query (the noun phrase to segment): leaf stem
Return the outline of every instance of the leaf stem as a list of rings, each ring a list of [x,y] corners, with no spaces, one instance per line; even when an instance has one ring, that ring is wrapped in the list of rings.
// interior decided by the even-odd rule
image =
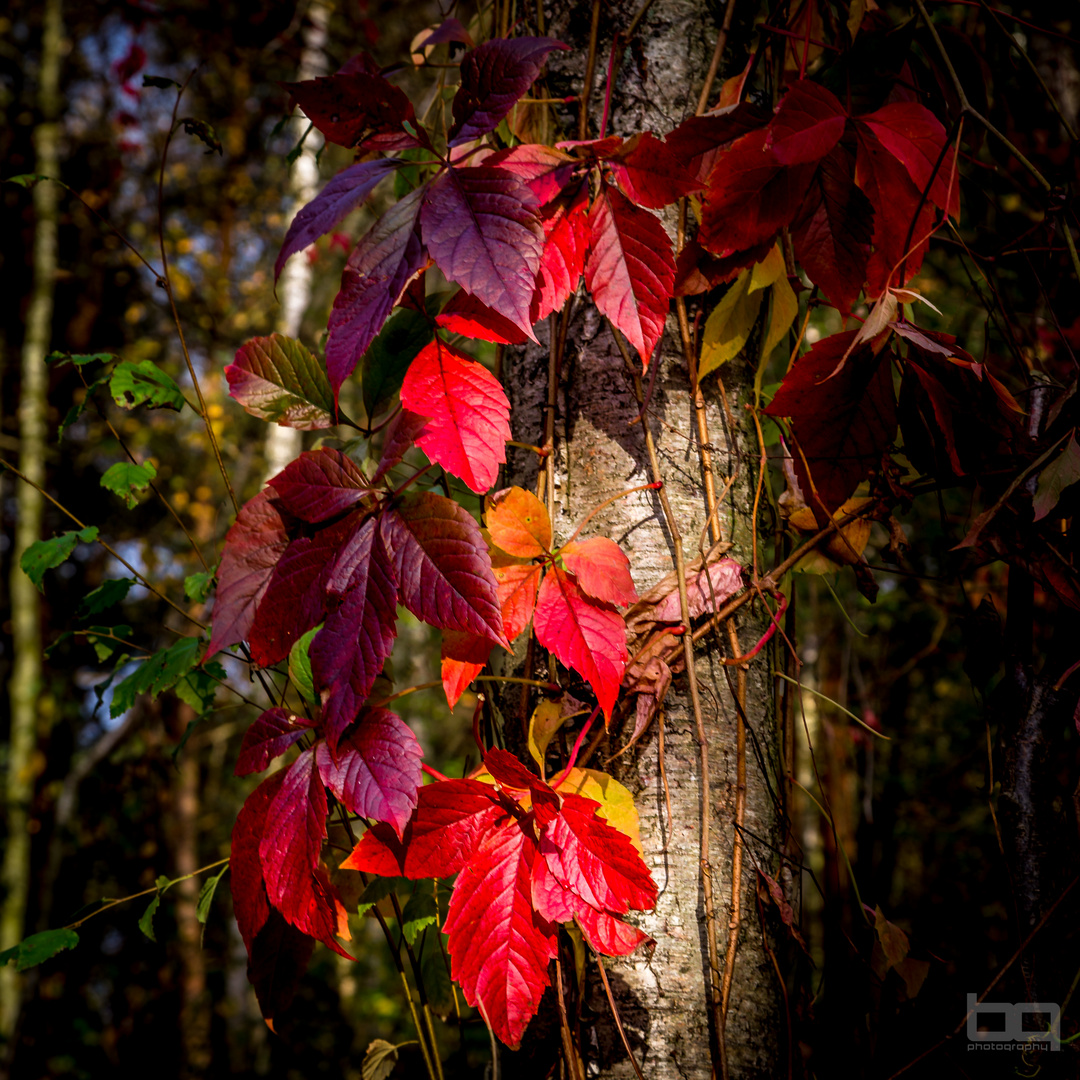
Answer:
[[[630,1045],[615,1003],[602,959],[599,954],[594,954],[608,1000],[617,1029],[629,1059],[639,1080],[645,1080],[644,1076]]]
[[[825,694],[803,684],[796,679],[780,672],[774,672],[774,678],[782,679],[789,683],[829,704],[854,721],[871,734],[884,741],[891,741],[891,737],[887,736],[873,728],[855,714]]]

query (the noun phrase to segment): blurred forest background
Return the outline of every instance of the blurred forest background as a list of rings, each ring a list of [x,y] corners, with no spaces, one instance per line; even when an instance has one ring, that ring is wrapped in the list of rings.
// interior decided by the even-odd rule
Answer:
[[[881,589],[874,605],[861,598],[851,574],[800,575],[789,628],[802,656],[802,681],[826,697],[803,696],[798,779],[832,806],[831,825],[806,798],[796,828],[807,868],[800,927],[806,950],[785,942],[793,1036],[813,1071],[833,1055],[899,1066],[951,1030],[1022,942],[1009,866],[996,838],[990,748],[997,766],[1002,752],[994,704],[1010,590],[1006,566],[952,550],[970,525],[973,489],[962,484],[920,495],[906,520],[909,548],[896,562],[878,525],[867,552]],[[177,304],[232,485],[241,502],[257,491],[280,447],[266,445],[266,427],[228,399],[223,370],[244,340],[282,325],[271,268],[297,197],[289,155],[298,140],[279,81],[333,70],[362,48],[386,65],[406,59],[412,35],[444,17],[435,3],[63,0],[59,175],[82,199],[58,188],[58,260],[50,349],[154,360],[194,396],[162,289],[99,216],[157,263],[158,172],[175,92],[141,86],[145,73],[190,82],[180,112],[213,125],[220,153],[182,132],[174,139],[163,184],[163,226]],[[137,925],[148,898],[117,906],[83,925],[79,947],[29,971],[6,1054],[16,1077],[95,1077],[135,1060],[163,1076],[216,1075],[356,1077],[369,1040],[411,1037],[394,970],[377,933],[357,938],[355,966],[320,948],[288,1018],[268,1033],[246,980],[246,954],[222,886],[204,928],[194,919],[199,881],[165,893],[149,940]],[[46,651],[31,760],[26,933],[68,924],[88,902],[127,896],[228,856],[231,824],[253,782],[232,777],[236,748],[255,709],[225,689],[204,717],[169,693],[110,719],[102,665],[88,637],[63,633],[97,621],[79,608],[89,590],[126,572],[97,544],[84,545],[46,580],[40,623]],[[77,370],[48,369],[46,490],[182,605],[184,577],[201,570],[177,517],[213,566],[234,513],[195,412],[122,411],[102,393],[58,441],[60,421],[87,393]],[[946,234],[933,243],[920,283],[944,316],[923,313],[923,324],[955,334],[1022,399],[1033,378],[1074,387],[1080,320],[1065,244],[1043,230],[1045,200],[999,146],[964,160],[962,234],[974,257]],[[973,101],[1064,193],[1075,178],[1080,32],[1073,2],[1032,5],[934,5]],[[33,282],[34,193],[7,183],[0,187],[0,455],[15,465],[20,447],[21,349]],[[0,160],[4,177],[36,171],[32,138],[39,122],[43,3],[11,0],[0,15]],[[1080,674],[1060,693],[1038,798],[1056,842],[1043,856],[1060,868],[1060,891],[1076,876],[1078,747],[1072,716]],[[454,773],[468,752],[468,699],[452,721],[439,691],[407,696],[400,709],[439,768]],[[1069,896],[1036,939],[1062,976],[1052,984],[1068,1036],[1079,1027],[1077,898]],[[1076,616],[1036,585],[1033,595],[1031,654],[1057,677],[1077,656]],[[9,685],[14,655],[10,601],[18,479],[0,470],[0,687]],[[308,254],[313,275],[297,336],[319,343],[349,246],[329,237]],[[912,957],[929,965],[918,995],[881,965],[859,899],[908,934]],[[135,586],[120,609],[138,647],[158,650],[186,628],[159,598]],[[161,498],[146,497],[130,512],[98,480],[124,453],[121,442],[155,463]],[[418,625],[401,633],[392,663],[402,686],[438,679],[438,644]],[[483,1068],[487,1033],[474,1017],[462,1048],[448,1026],[449,1071],[465,1077]],[[990,999],[1027,1001],[1023,964],[1013,964]],[[738,18],[726,73],[741,69],[753,38]],[[348,152],[330,146],[317,162],[324,180],[350,161]],[[73,527],[54,505],[46,504],[43,537]],[[238,694],[262,700],[240,665],[227,671]],[[1076,1052],[1069,1049],[1042,1075],[1075,1075]],[[847,719],[851,709],[891,738],[876,741]],[[988,1075],[953,1053],[955,1075]],[[840,329],[820,314],[809,339]],[[0,733],[8,726],[7,695],[0,696]]]

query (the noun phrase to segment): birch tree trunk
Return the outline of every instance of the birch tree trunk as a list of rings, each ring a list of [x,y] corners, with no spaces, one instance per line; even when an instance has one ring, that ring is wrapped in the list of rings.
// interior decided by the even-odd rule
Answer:
[[[29,810],[34,788],[33,756],[38,734],[38,704],[42,678],[40,610],[38,591],[18,565],[23,551],[41,537],[43,498],[37,489],[23,482],[16,490],[17,520],[10,584],[14,660],[9,688],[11,717],[5,795],[7,836],[2,869],[3,905],[0,909],[0,951],[15,945],[24,935],[30,868]],[[20,438],[19,467],[28,479],[43,488],[45,481],[45,459],[47,370],[44,361],[50,343],[57,260],[57,185],[42,181],[33,190],[35,217],[32,293],[23,346],[19,417]],[[62,43],[61,0],[47,0],[44,6],[38,98],[41,119],[34,133],[36,173],[57,178],[59,171],[60,68]],[[21,978],[10,965],[0,969],[0,1033],[10,1039],[16,1024],[21,1004]]]
[[[778,833],[776,733],[768,668],[761,657],[746,671],[745,838],[740,880],[731,884],[738,771],[737,711],[732,690],[736,671],[716,663],[730,649],[726,633],[705,637],[695,646],[702,732],[707,744],[709,784],[703,791],[701,746],[687,676],[678,674],[665,703],[663,745],[656,724],[634,749],[604,766],[601,761],[623,746],[633,726],[612,737],[592,764],[609,769],[633,791],[641,818],[642,842],[661,893],[656,910],[637,921],[658,943],[651,958],[643,951],[606,965],[623,1024],[642,1071],[651,1080],[703,1080],[720,1075],[719,1043],[726,1048],[727,1074],[734,1078],[786,1075],[784,1033],[777,976],[764,944],[755,902],[755,863],[769,868]],[[579,298],[568,332],[554,400],[554,522],[557,543],[565,542],[590,509],[622,491],[654,480],[633,379],[609,327],[592,304]],[[718,21],[703,0],[656,0],[638,31],[641,50],[624,50],[607,134],[665,133],[694,111],[718,34]],[[698,430],[678,327],[673,316],[644,379],[646,392],[657,368],[646,419],[672,514],[689,562],[710,545]],[[751,515],[758,456],[741,425],[747,365],[741,358],[723,370],[731,426],[715,378],[702,389],[716,492],[736,477],[719,509],[723,539],[735,543],[730,554],[744,564],[751,562]],[[582,535],[610,535],[628,555],[639,593],[673,571],[676,544],[658,492],[646,491],[618,500],[595,517]],[[549,381],[549,337],[540,332],[542,344],[507,354],[502,375],[512,402],[515,441],[543,444]],[[572,52],[552,56],[550,82],[557,94],[580,89],[589,27],[580,3],[555,11],[547,32],[572,46]],[[591,960],[587,1005],[599,1021],[585,1040],[586,1058],[600,1062],[603,1077],[635,1076],[611,1017],[606,997]],[[589,137],[597,137],[612,31],[626,30],[640,4],[618,0],[602,7]],[[508,482],[537,485],[537,456],[512,448]],[[726,1025],[718,1025],[713,999],[731,962],[735,962]],[[751,647],[765,628],[744,609],[736,621],[742,650]],[[705,898],[711,885],[719,970],[711,979]],[[735,897],[740,903],[734,959],[726,953]],[[706,850],[702,843],[702,816],[711,819]],[[661,762],[670,796],[671,818],[667,817]],[[674,214],[664,220],[674,237]]]
[[[278,289],[282,304],[276,330],[283,335],[297,337],[312,294],[313,269],[303,251],[288,260],[283,270]],[[306,137],[302,151],[291,166],[289,187],[292,206],[287,225],[299,210],[317,196],[319,184],[319,169],[316,156],[322,141],[322,136],[313,130]],[[323,0],[313,0],[307,11],[308,24],[303,35],[304,44],[298,77],[300,81],[316,78],[325,74],[325,49],[330,8]],[[266,478],[273,477],[298,456],[302,448],[302,431],[273,424],[269,428],[265,440]],[[289,132],[298,142],[309,126],[307,119],[301,112],[290,121]]]

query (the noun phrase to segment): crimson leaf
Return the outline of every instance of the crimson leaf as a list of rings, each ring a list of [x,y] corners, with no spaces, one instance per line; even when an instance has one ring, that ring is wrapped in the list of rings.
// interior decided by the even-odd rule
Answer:
[[[325,447],[318,450],[305,452],[269,481],[269,486],[277,492],[283,506],[291,513],[307,522],[318,523],[352,508],[369,492],[368,484],[359,469],[352,460],[338,450]]]
[[[311,722],[279,707],[274,707],[262,713],[250,726],[244,735],[234,772],[237,777],[265,770],[273,759],[279,756],[301,739],[312,726]]]
[[[461,83],[453,103],[453,124],[448,134],[448,146],[453,147],[472,140],[495,129],[537,77],[548,54],[553,50],[568,48],[564,44],[549,38],[520,37],[513,39],[493,39],[470,51],[463,60],[460,69]]]
[[[792,85],[781,101],[770,127],[766,143],[777,162],[787,166],[817,161],[829,154],[839,141],[847,121],[847,114],[839,100],[825,87],[806,79],[800,79]]]

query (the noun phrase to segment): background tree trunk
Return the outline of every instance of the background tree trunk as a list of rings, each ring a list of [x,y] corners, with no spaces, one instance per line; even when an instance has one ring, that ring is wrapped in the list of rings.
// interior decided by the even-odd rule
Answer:
[[[622,1020],[643,1073],[654,1080],[710,1077],[719,1034],[711,1018],[704,874],[711,880],[721,970],[732,909],[732,859],[737,771],[737,713],[725,669],[716,662],[728,645],[715,634],[697,644],[696,667],[710,775],[709,791],[701,791],[701,754],[686,674],[676,676],[665,706],[663,752],[656,724],[634,750],[604,766],[602,760],[625,744],[633,725],[614,736],[592,764],[610,769],[635,793],[645,854],[661,890],[657,908],[637,922],[657,939],[656,950],[606,964]],[[607,498],[653,479],[634,387],[633,379],[606,323],[590,303],[579,303],[571,320],[556,393],[553,520],[557,542],[564,542],[590,510]],[[754,863],[770,870],[780,822],[774,798],[776,735],[767,665],[760,658],[747,673],[746,836],[740,883],[741,916],[725,1042],[731,1077],[777,1076],[784,1051],[779,986],[764,944],[754,901]],[[650,8],[633,48],[625,48],[607,133],[667,132],[695,109],[720,25],[704,2],[661,0]],[[646,422],[655,444],[662,480],[689,562],[711,543],[687,366],[674,317],[651,362],[658,367]],[[748,453],[745,431],[729,425],[715,380],[705,388],[707,426],[717,492],[733,474],[736,480],[721,508],[722,532],[740,563],[750,563],[751,519],[757,452]],[[592,519],[584,534],[612,536],[628,554],[639,593],[645,591],[674,569],[674,544],[657,491],[647,491],[619,500]],[[548,336],[541,333],[542,347],[531,346],[507,355],[503,376],[513,406],[514,438],[529,443],[543,442],[549,366]],[[580,4],[557,11],[547,31],[574,49],[552,57],[550,81],[555,95],[580,89],[590,29]],[[600,1020],[584,1041],[586,1057],[601,1060],[603,1077],[634,1076],[591,962],[586,1005]],[[597,136],[612,32],[626,30],[639,5],[614,3],[602,8],[590,135]],[[723,370],[732,415],[741,420],[745,365],[740,361]],[[509,481],[529,486],[537,484],[536,456],[512,449]],[[758,619],[740,615],[738,633],[743,649],[749,648],[764,630]],[[702,868],[702,797],[709,799],[709,866]],[[670,795],[671,819],[667,818],[661,758]],[[674,236],[674,213],[664,220]]]
[[[18,565],[23,551],[41,538],[43,498],[35,488],[22,482],[16,489],[17,521],[10,585],[14,658],[10,686],[10,727],[5,799],[7,834],[2,870],[4,895],[0,918],[0,951],[15,945],[24,935],[30,868],[29,813],[35,778],[33,759],[38,733],[38,703],[41,689],[42,651],[39,593]],[[20,442],[19,465],[24,474],[37,485],[44,486],[47,395],[47,372],[44,361],[50,343],[57,262],[57,185],[43,181],[33,188],[35,219],[33,262],[34,282],[22,351],[22,375],[19,411]],[[62,44],[61,0],[48,0],[44,6],[38,96],[41,120],[34,133],[37,173],[56,178],[59,172],[60,67]],[[12,1036],[20,1009],[21,978],[11,966],[0,967],[0,1031],[6,1038]]]

